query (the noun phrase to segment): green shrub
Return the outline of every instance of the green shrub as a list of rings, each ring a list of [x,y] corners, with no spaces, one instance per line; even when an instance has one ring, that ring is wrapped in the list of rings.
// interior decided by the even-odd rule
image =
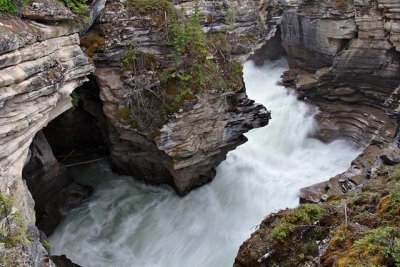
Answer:
[[[26,235],[27,226],[25,221],[22,217],[19,211],[13,211],[13,204],[14,202],[12,198],[7,196],[0,192],[0,220],[4,221],[3,227],[0,230],[0,242],[5,244],[6,247],[14,247],[20,244],[28,242]]]
[[[71,96],[71,103],[74,108],[77,108],[79,105],[80,97],[76,92],[72,92],[70,96]]]
[[[233,28],[235,23],[237,19],[237,11],[235,7],[234,6],[230,6],[225,15],[225,25],[227,28],[227,30],[229,30]]]
[[[272,239],[279,241],[281,241],[285,240],[289,236],[292,231],[294,227],[294,225],[290,223],[284,221],[278,224],[279,225],[272,229],[271,234]]]
[[[289,237],[290,233],[292,232],[296,225],[311,224],[320,219],[323,213],[322,209],[319,205],[315,204],[302,204],[298,208],[290,210],[284,211],[283,217],[280,220],[277,226],[272,229],[271,234],[271,239],[278,241],[282,241]]]
[[[354,243],[354,247],[357,253],[353,253],[363,262],[371,264],[383,265],[388,259],[392,259],[396,262],[396,266],[400,266],[400,248],[399,229],[392,227],[380,227],[373,230],[363,237],[362,239],[358,240]]]
[[[394,258],[396,263],[396,267],[399,267],[400,265],[400,238],[395,238],[394,247],[393,245],[392,255]]]
[[[397,186],[395,190],[391,192],[389,196],[390,200],[390,209],[393,211],[399,211],[400,203],[400,186]]]
[[[67,7],[74,13],[79,15],[80,14],[87,14],[89,11],[89,9],[87,5],[87,0],[58,0],[62,3]]]
[[[195,1],[194,6],[194,11],[189,18],[185,19],[172,17],[169,30],[171,39],[169,43],[173,47],[174,59],[172,67],[166,70],[162,75],[162,81],[165,87],[174,87],[173,94],[168,94],[173,96],[170,112],[173,112],[184,100],[197,93],[207,88],[214,89],[222,91],[231,88],[236,89],[242,86],[242,65],[232,60],[230,56],[230,46],[226,35],[222,34],[213,34],[207,38],[201,27],[201,17],[199,1]]]
[[[0,12],[11,13],[9,14],[14,14],[18,13],[18,9],[24,5],[27,4],[28,0],[0,0]]]
[[[135,125],[139,125],[138,130],[143,129],[149,113],[154,117],[154,110],[161,107],[161,111],[157,119],[151,124],[157,127],[144,127],[154,132],[168,119],[168,115],[178,111],[187,100],[196,100],[196,95],[207,88],[222,91],[229,89],[239,89],[243,86],[242,71],[242,65],[231,59],[230,45],[227,36],[223,34],[216,34],[208,39],[201,26],[202,17],[198,0],[194,1],[194,9],[191,15],[187,16],[183,10],[179,15],[170,2],[165,0],[127,0],[126,5],[132,10],[146,14],[157,20],[161,17],[160,22],[151,24],[150,27],[156,27],[158,32],[162,34],[166,45],[171,51],[173,56],[170,66],[160,70],[155,55],[144,53],[136,49],[134,42],[126,48],[125,54],[121,60],[122,69],[131,77],[129,82],[132,89],[127,98],[126,105],[131,111],[130,119],[135,121]],[[153,88],[148,87],[152,80],[154,84]]]
[[[77,15],[75,19],[71,21],[66,21],[66,23],[74,27],[76,27],[80,28],[86,23],[90,22],[89,13],[89,8],[87,4],[88,0],[58,0],[71,10],[73,13]]]
[[[381,199],[380,204],[379,202],[378,213],[382,216],[387,217],[386,219],[390,218],[394,218],[398,215],[400,214],[400,186],[398,185],[389,195]]]

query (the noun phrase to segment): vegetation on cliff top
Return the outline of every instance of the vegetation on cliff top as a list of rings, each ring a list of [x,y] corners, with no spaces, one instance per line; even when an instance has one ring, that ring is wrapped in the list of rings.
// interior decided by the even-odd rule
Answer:
[[[89,11],[89,9],[87,5],[88,0],[57,0],[62,3],[67,7],[74,13],[78,15],[86,15]],[[29,0],[0,0],[0,12],[3,12],[13,14],[17,14],[20,8],[27,4],[28,4]]]
[[[0,0],[0,12],[3,12],[13,14],[17,14],[19,9],[24,5],[27,4],[28,0]]]
[[[165,11],[169,13],[174,11],[174,9],[169,0],[126,0],[126,4],[130,9],[135,10],[141,13],[155,11]]]
[[[364,186],[363,192],[353,195],[333,196],[327,202],[316,205],[312,204],[301,205],[295,209],[285,210],[267,217],[250,239],[243,244],[236,260],[234,267],[253,266],[260,266],[260,261],[266,263],[266,266],[303,266],[312,264],[324,267],[333,266],[341,267],[356,266],[386,266],[400,267],[400,165],[392,166],[383,165],[375,172]]]
[[[80,14],[86,15],[89,11],[89,9],[87,5],[88,0],[58,0],[71,10],[72,12],[79,15]]]
[[[21,216],[19,211],[13,211],[13,204],[14,202],[12,198],[7,196],[0,192],[0,242],[5,244],[6,247],[13,247],[22,243],[27,242],[26,231],[27,227],[25,221]]]
[[[242,65],[232,59],[228,40],[224,34],[206,36],[201,26],[202,18],[200,11],[199,1],[194,1],[194,9],[191,15],[185,16],[185,11],[178,12],[168,0],[153,0],[149,1],[139,0],[129,0],[125,3],[131,11],[155,17],[151,20],[157,22],[151,25],[163,36],[165,46],[171,50],[172,58],[169,66],[159,67],[157,56],[136,50],[135,44],[128,46],[121,63],[124,70],[132,73],[131,91],[128,97],[126,107],[122,107],[117,113],[121,120],[126,122],[126,108],[131,109],[130,123],[132,127],[145,132],[154,132],[166,122],[168,115],[178,111],[183,107],[186,101],[194,102],[199,94],[207,89],[220,91],[240,89],[243,85],[242,80]],[[159,119],[154,112],[161,108]],[[150,89],[149,84],[154,85]]]
[[[311,224],[319,220],[323,212],[320,206],[315,204],[302,204],[299,208],[285,211],[284,215],[277,226],[272,229],[271,234],[271,239],[279,241],[284,241],[291,233],[295,228],[296,225]]]

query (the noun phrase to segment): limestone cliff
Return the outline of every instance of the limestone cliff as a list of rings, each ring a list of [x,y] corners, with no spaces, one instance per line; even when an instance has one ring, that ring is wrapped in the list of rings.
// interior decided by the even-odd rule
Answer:
[[[168,41],[168,31],[170,20],[166,11],[156,9],[142,10],[137,7],[128,7],[122,3],[115,1],[106,5],[96,24],[83,40],[83,44],[97,42],[96,46],[86,44],[86,51],[92,55],[96,65],[95,77],[100,89],[104,113],[107,117],[109,146],[113,161],[119,170],[151,183],[169,183],[182,195],[212,179],[215,175],[215,167],[224,160],[228,151],[245,142],[244,133],[253,128],[267,125],[270,113],[261,105],[256,104],[247,98],[241,76],[237,74],[233,84],[220,86],[214,83],[186,98],[180,105],[166,104],[164,99],[180,99],[179,90],[184,89],[171,83],[163,84],[162,73],[174,64],[173,59],[174,51]],[[228,5],[220,1],[201,1],[199,7],[203,19],[201,24],[204,32],[208,33],[210,43],[214,46],[230,46],[230,55],[235,58],[250,53],[265,37],[257,6],[251,1],[234,1]],[[176,1],[174,10],[181,10],[189,16],[193,11],[193,1]],[[226,22],[227,12],[231,12],[232,21],[230,25]],[[135,58],[127,69],[130,58],[133,54]],[[165,106],[170,109],[173,105],[173,111],[165,110]]]
[[[16,205],[24,214],[27,219],[34,221],[33,202],[21,176],[23,167],[29,156],[28,150],[34,136],[40,130],[50,121],[63,112],[72,107],[70,95],[74,89],[82,84],[85,80],[86,75],[95,70],[79,46],[79,36],[74,28],[63,26],[52,26],[31,21],[23,20],[17,18],[4,16],[0,21],[0,123],[1,127],[0,150],[0,180],[1,191],[14,196],[16,200]]]
[[[399,3],[395,1],[354,1],[354,3],[343,1],[297,1],[284,8],[281,25],[283,45],[287,53],[291,70],[283,77],[288,86],[292,86],[301,98],[311,102],[319,107],[320,111],[317,117],[320,126],[319,137],[324,140],[335,138],[344,138],[354,142],[355,146],[363,147],[368,146],[363,154],[353,162],[352,167],[345,173],[336,177],[328,183],[323,183],[301,191],[303,200],[317,201],[330,195],[357,189],[368,175],[370,166],[380,156],[385,145],[392,142],[397,130],[396,120],[388,116],[386,103],[400,82],[400,58],[398,42],[394,41],[398,39],[396,28],[399,23],[397,8]]]

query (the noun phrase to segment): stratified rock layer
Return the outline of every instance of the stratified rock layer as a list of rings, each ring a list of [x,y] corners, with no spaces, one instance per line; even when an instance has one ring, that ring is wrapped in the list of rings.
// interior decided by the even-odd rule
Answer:
[[[369,171],[368,169],[379,155],[385,145],[392,142],[397,130],[397,122],[387,114],[387,101],[400,83],[400,54],[398,50],[396,26],[399,22],[397,13],[400,6],[399,1],[356,1],[352,4],[344,1],[299,1],[285,8],[282,18],[282,42],[287,52],[291,71],[286,76],[286,81],[292,80],[293,86],[299,94],[299,97],[319,106],[320,112],[317,116],[320,128],[319,137],[328,141],[334,138],[345,138],[359,147],[367,147],[362,155],[355,160],[347,172],[336,177],[328,183],[324,183],[302,190],[301,197],[304,201],[319,201],[333,194],[355,190],[362,184]]]
[[[31,21],[26,21],[11,17],[4,16],[0,21],[0,190],[13,196],[16,201],[16,207],[21,210],[26,219],[33,222],[35,217],[33,207],[33,201],[22,178],[22,170],[27,159],[29,147],[35,134],[44,127],[55,117],[72,107],[70,93],[85,81],[85,76],[95,69],[79,46],[79,37],[75,30],[66,26],[50,26]]]
[[[139,79],[146,80],[145,85],[140,85],[140,89],[151,90],[160,83],[155,72],[160,72],[172,64],[172,50],[166,44],[163,28],[166,27],[165,15],[159,16],[150,12],[139,13],[127,10],[122,3],[116,2],[107,5],[90,34],[97,34],[96,38],[101,44],[93,55],[96,65],[95,77],[100,88],[100,96],[103,102],[103,110],[107,118],[109,146],[114,163],[119,170],[151,183],[167,183],[173,185],[179,194],[183,195],[195,188],[211,180],[215,175],[215,167],[225,159],[227,152],[246,141],[243,134],[251,129],[266,125],[270,117],[269,112],[261,105],[256,104],[247,98],[244,87],[230,88],[220,91],[209,88],[196,94],[195,99],[186,102],[180,110],[168,117],[159,129],[148,132],[136,129],[121,119],[120,111],[126,109],[127,96],[136,90]],[[256,5],[251,1],[231,2],[236,7],[237,21],[228,27],[235,40],[241,39],[243,42],[235,42],[232,51],[238,56],[252,51],[242,43],[254,42],[263,38],[263,28]],[[202,24],[204,31],[211,33],[229,30],[224,20],[229,7],[220,1],[202,1],[200,7],[202,13],[207,20]],[[139,75],[125,70],[121,65],[122,59],[130,47],[145,56],[155,68]],[[180,1],[176,7],[179,11],[183,6],[189,14],[193,8],[193,2]],[[154,119],[162,112],[160,106],[155,108],[148,116]]]
[[[300,214],[301,207],[295,210],[288,210],[269,215],[261,224],[259,228],[240,248],[234,266],[323,266],[374,265],[378,261],[382,261],[379,265],[392,266],[394,261],[383,262],[382,257],[391,257],[388,253],[381,256],[376,251],[370,252],[369,259],[364,258],[361,252],[352,256],[348,253],[353,242],[380,225],[389,225],[398,228],[398,211],[390,214],[391,221],[379,218],[385,208],[383,204],[389,191],[397,187],[393,184],[398,182],[398,165],[400,161],[399,120],[399,107],[400,61],[399,44],[400,2],[396,0],[318,1],[298,0],[277,8],[283,13],[281,18],[282,44],[287,53],[290,69],[283,77],[283,83],[297,91],[299,98],[318,106],[320,111],[317,117],[320,127],[319,138],[326,141],[336,138],[345,138],[364,151],[352,163],[348,170],[327,181],[302,189],[300,193],[300,202],[319,203],[314,206],[302,206],[310,209],[314,208],[327,211],[327,215],[307,221],[311,215]],[[288,214],[289,225],[280,224]],[[342,228],[349,236],[343,236]]]

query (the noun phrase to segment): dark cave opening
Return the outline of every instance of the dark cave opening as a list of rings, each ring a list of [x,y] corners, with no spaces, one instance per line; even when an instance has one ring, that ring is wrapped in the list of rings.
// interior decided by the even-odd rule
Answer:
[[[75,106],[57,117],[39,132],[35,136],[31,145],[27,162],[23,170],[23,177],[35,202],[36,226],[48,236],[52,233],[69,210],[80,205],[80,203],[92,194],[92,188],[75,182],[69,172],[70,167],[81,165],[109,157],[109,152],[105,143],[102,122],[102,106],[99,96],[99,89],[93,77],[89,77],[89,81],[74,91]]]

